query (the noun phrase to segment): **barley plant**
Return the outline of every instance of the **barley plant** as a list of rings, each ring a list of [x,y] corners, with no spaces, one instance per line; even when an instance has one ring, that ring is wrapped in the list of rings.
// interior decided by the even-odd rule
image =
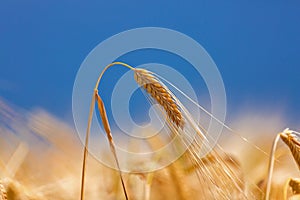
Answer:
[[[229,155],[224,152],[220,146],[216,146],[210,151],[211,146],[208,141],[209,136],[204,128],[198,125],[193,119],[188,111],[168,88],[156,77],[154,73],[144,69],[134,68],[124,63],[116,62],[107,66],[100,75],[95,87],[91,105],[90,113],[87,127],[85,149],[83,163],[81,195],[81,199],[84,200],[85,170],[91,119],[96,98],[96,100],[112,153],[118,167],[125,199],[136,199],[129,194],[123,179],[122,173],[120,170],[113,140],[106,115],[103,103],[98,93],[98,86],[103,75],[108,68],[115,65],[119,65],[124,66],[134,71],[134,77],[136,81],[150,97],[150,101],[154,101],[160,105],[160,110],[165,117],[169,131],[170,137],[179,138],[175,148],[180,149],[188,146],[187,150],[179,160],[168,168],[168,172],[172,180],[172,184],[177,191],[177,199],[189,199],[194,198],[197,192],[193,193],[190,188],[179,182],[188,176],[198,187],[199,195],[198,199],[255,199],[257,194],[252,191],[252,186],[245,184],[241,170],[237,161]],[[147,179],[148,191],[144,198],[151,199],[149,190],[152,188],[153,182],[152,178]],[[202,150],[211,152],[203,158],[199,155]],[[247,192],[246,188],[251,188]],[[149,173],[148,177],[153,176]]]
[[[250,120],[246,120],[247,126],[252,128],[246,137],[225,124],[222,124],[227,131],[218,144],[213,147],[209,141],[210,137],[205,126],[194,118],[188,110],[174,94],[171,89],[164,84],[162,77],[146,69],[135,68],[119,61],[108,65],[102,72],[97,81],[92,95],[84,147],[83,149],[74,129],[42,109],[36,109],[29,112],[15,106],[0,98],[0,200],[58,200],[83,199],[92,200],[97,199],[114,200],[118,199],[141,200],[180,200],[191,199],[200,200],[247,199],[251,200],[260,199],[291,200],[300,198],[299,164],[300,162],[299,144],[300,133],[287,129],[276,137],[271,148],[271,134],[280,127],[279,122],[274,119],[263,117],[264,127],[253,125]],[[113,66],[122,66],[132,70],[134,79],[151,104],[157,104],[156,108],[159,115],[165,121],[164,134],[147,140],[147,146],[153,151],[162,147],[170,141],[174,141],[170,150],[150,158],[151,164],[158,165],[164,162],[166,157],[181,154],[179,158],[164,168],[149,172],[140,172],[137,167],[126,173],[122,171],[114,137],[101,95],[100,82],[107,69]],[[110,151],[102,153],[105,157],[112,158],[116,166],[116,171],[100,163],[93,157],[88,155],[90,130],[93,112],[98,112],[108,141],[99,141],[99,145],[108,145]],[[199,105],[196,105],[213,120],[222,123]],[[150,162],[137,163],[128,159],[129,164],[135,166],[143,165]],[[245,137],[256,138],[255,144]],[[236,124],[244,124],[239,118]],[[79,159],[83,151],[83,160]],[[271,150],[271,154],[265,153]]]
[[[273,170],[274,166],[275,154],[276,149],[279,138],[288,146],[294,159],[297,164],[298,168],[300,168],[300,144],[299,139],[300,133],[291,130],[287,128],[282,132],[278,134],[274,140],[269,164],[269,170],[268,179],[265,198],[266,200],[270,199],[271,187]],[[289,180],[288,178],[286,185],[284,189],[283,196],[284,199],[287,199],[289,187],[290,187],[292,194],[289,196],[293,195],[292,199],[300,199],[299,197],[300,193],[300,183],[299,179],[295,178],[290,178]]]

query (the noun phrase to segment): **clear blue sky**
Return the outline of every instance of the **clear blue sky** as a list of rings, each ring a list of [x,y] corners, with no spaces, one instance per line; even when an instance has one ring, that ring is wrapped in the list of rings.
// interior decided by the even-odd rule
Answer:
[[[206,49],[218,66],[223,78],[227,93],[229,114],[234,112],[240,106],[251,104],[273,109],[281,108],[292,117],[300,121],[300,93],[299,89],[300,71],[300,0],[254,0],[250,1],[240,0],[215,1],[211,0],[190,2],[178,1],[94,1],[62,0],[58,1],[16,0],[3,1],[0,4],[0,96],[17,105],[28,109],[35,107],[42,107],[59,116],[63,117],[71,112],[71,101],[73,84],[77,71],[85,57],[98,43],[115,34],[128,29],[147,26],[154,26],[170,28],[181,32],[195,39]]]

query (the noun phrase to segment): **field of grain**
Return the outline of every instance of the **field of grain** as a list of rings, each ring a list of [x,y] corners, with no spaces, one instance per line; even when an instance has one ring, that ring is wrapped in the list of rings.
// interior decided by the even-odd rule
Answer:
[[[205,199],[299,199],[300,183],[297,178],[299,174],[297,163],[299,166],[299,148],[298,133],[287,130],[278,137],[278,147],[271,152],[272,144],[277,133],[283,130],[285,120],[278,115],[262,113],[242,113],[231,123],[237,132],[228,127],[222,135],[217,145],[204,157],[199,156],[199,151],[210,147],[206,140],[205,128],[200,127],[200,122],[194,121],[177,99],[150,71],[134,68],[136,81],[146,92],[153,101],[159,104],[167,120],[167,125],[172,137],[180,136],[176,148],[188,147],[181,157],[166,167],[149,173],[121,172],[119,165],[119,161],[109,123],[103,103],[96,86],[91,108],[97,107],[107,136],[107,143],[101,143],[110,146],[110,151],[104,152],[109,157],[113,157],[119,170],[114,170],[102,164],[88,154],[88,139],[84,146],[79,140],[76,132],[72,126],[41,109],[26,111],[16,107],[1,99],[0,106],[0,186],[1,200],[78,199],[128,199],[132,200]],[[197,132],[195,138],[191,138],[185,133],[190,130]],[[159,164],[164,157],[153,158],[153,163]],[[128,158],[128,165],[139,165],[143,163],[136,163]],[[151,148],[158,144],[149,142]],[[90,132],[88,127],[87,136]]]

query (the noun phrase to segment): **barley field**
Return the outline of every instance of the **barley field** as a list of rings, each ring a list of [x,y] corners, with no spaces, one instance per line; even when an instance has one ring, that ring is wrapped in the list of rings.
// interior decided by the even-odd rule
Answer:
[[[166,167],[147,173],[133,172],[124,172],[120,170],[119,159],[115,149],[114,137],[106,113],[104,104],[99,94],[98,85],[103,74],[101,74],[94,91],[91,108],[95,108],[95,112],[99,112],[108,140],[100,144],[109,146],[110,150],[104,153],[115,160],[117,169],[112,169],[104,165],[88,154],[88,139],[84,145],[80,141],[75,130],[71,125],[41,109],[26,111],[0,98],[0,192],[2,200],[85,199],[128,199],[133,200],[200,199],[299,199],[300,191],[299,170],[300,163],[299,152],[300,146],[299,133],[288,129],[284,130],[284,119],[280,114],[244,111],[230,123],[234,130],[224,125],[225,129],[217,145],[213,147],[204,157],[198,156],[202,149],[211,149],[211,145],[207,141],[205,130],[200,123],[195,121],[176,97],[152,72],[142,69],[130,68],[134,73],[137,82],[149,97],[150,102],[157,103],[167,122],[167,129],[172,137],[180,136],[175,146],[176,149],[188,147],[181,157]],[[155,141],[149,141],[149,147],[154,148],[161,143],[165,143],[164,138],[159,138]],[[160,163],[164,158],[163,154],[160,158],[153,158],[152,163]],[[128,165],[139,165],[143,163],[136,163],[128,158]],[[189,131],[197,133],[195,137],[190,138]],[[87,140],[89,134],[90,118],[87,125]]]

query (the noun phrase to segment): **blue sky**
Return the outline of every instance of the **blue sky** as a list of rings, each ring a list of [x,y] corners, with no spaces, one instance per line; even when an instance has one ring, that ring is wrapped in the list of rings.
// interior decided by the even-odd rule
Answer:
[[[220,70],[226,89],[229,115],[241,107],[253,106],[259,109],[276,110],[281,110],[293,120],[300,120],[300,93],[298,88],[300,73],[300,28],[299,24],[300,14],[300,2],[296,0],[250,1],[239,0],[217,1],[211,0],[192,2],[174,1],[88,1],[66,0],[57,1],[12,0],[0,2],[0,96],[17,105],[29,109],[36,107],[42,107],[63,118],[71,114],[72,88],[76,73],[85,57],[97,44],[111,36],[125,30],[139,27],[152,26],[170,28],[181,32],[191,37],[200,43],[212,57]],[[132,62],[139,58],[133,58],[127,62]]]

